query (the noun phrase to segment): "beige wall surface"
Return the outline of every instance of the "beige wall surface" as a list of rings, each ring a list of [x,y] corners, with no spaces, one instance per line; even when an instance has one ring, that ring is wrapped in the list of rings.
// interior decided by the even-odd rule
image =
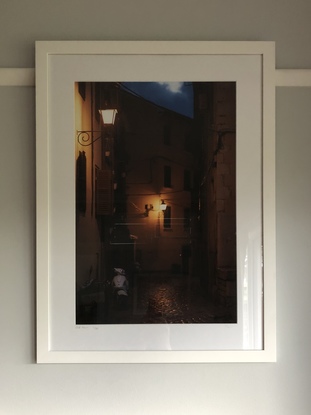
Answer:
[[[7,87],[0,87],[0,187],[1,191],[0,206],[0,324],[1,330],[0,353],[0,415],[49,414],[135,414],[290,415],[309,415],[311,407],[311,361],[310,356],[311,328],[310,278],[311,260],[310,249],[311,219],[310,214],[311,92],[310,88],[277,88],[276,185],[277,223],[277,363],[258,364],[133,364],[35,365],[35,92],[33,87]],[[310,24],[311,2],[307,0],[236,0],[157,0],[120,0],[108,1],[90,0],[40,1],[2,0],[0,6],[0,67],[34,67],[34,40],[41,40],[253,40],[267,40],[276,41],[277,68],[311,68],[310,40],[311,36]]]

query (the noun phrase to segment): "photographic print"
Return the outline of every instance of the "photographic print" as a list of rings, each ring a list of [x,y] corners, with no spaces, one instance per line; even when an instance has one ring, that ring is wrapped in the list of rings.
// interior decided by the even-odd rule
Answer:
[[[236,176],[235,172],[236,158],[236,82],[76,82],[75,87],[76,155],[76,240],[77,324],[157,324],[236,323]]]
[[[37,361],[41,363],[150,363],[275,361],[275,296],[274,135],[274,45],[268,42],[36,42],[37,190]]]

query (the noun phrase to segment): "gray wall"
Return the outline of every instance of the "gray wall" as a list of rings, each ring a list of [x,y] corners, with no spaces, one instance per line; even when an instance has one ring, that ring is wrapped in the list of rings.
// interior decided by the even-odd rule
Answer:
[[[309,415],[311,408],[310,384],[311,380],[311,364],[310,353],[311,331],[310,275],[311,195],[310,177],[311,127],[311,88],[277,88],[277,335],[278,363],[269,364],[79,365],[36,365],[34,359],[35,333],[35,92],[33,87],[0,87],[0,210],[0,259],[0,323],[1,331],[0,354],[0,415],[25,414],[168,414]],[[310,0],[156,0],[113,0],[57,0],[51,1],[29,0],[2,0],[0,7],[0,67],[34,67],[34,40],[158,40],[276,40],[277,68],[311,68],[310,42],[311,38],[310,20],[311,4]]]

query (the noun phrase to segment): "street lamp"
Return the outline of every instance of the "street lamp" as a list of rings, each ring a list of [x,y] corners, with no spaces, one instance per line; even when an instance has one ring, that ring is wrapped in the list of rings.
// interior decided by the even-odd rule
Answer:
[[[102,131],[94,130],[78,130],[77,133],[77,140],[80,145],[85,146],[89,146],[91,145],[98,140],[102,138],[104,138],[103,132]],[[104,127],[114,126],[115,122],[117,113],[117,109],[113,108],[108,108],[110,109],[100,109],[99,112],[102,118]],[[94,133],[102,133],[97,137],[95,138],[93,137]]]
[[[101,114],[103,121],[104,125],[114,125],[116,116],[118,111],[116,110],[118,109],[100,109],[99,112]]]
[[[167,206],[164,200],[162,198],[160,206],[160,210],[164,212],[166,210]]]

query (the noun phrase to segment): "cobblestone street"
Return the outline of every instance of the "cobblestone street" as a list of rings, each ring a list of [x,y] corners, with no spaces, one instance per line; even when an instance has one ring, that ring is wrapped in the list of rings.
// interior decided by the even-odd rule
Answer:
[[[191,284],[187,283],[187,277],[180,275],[168,275],[144,274],[137,277],[130,294],[128,303],[124,308],[111,307],[108,318],[108,324],[162,324],[229,323],[235,322],[235,313],[224,307],[214,305],[205,298],[198,284]]]

